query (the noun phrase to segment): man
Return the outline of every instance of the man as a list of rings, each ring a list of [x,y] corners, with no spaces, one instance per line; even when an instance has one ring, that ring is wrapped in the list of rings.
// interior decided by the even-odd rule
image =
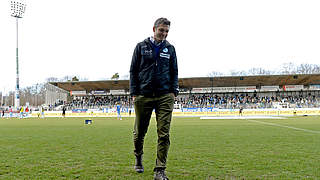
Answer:
[[[13,110],[11,106],[9,106],[9,117],[12,118],[13,116]]]
[[[169,135],[170,126],[174,101],[174,97],[178,95],[178,71],[176,54],[174,46],[169,43],[166,39],[170,26],[170,21],[165,18],[160,18],[155,21],[153,28],[154,36],[146,39],[136,45],[132,59],[130,70],[130,93],[133,98],[136,117],[134,128],[134,152],[136,159],[134,167],[137,173],[142,173],[144,169],[142,161],[144,138],[148,128],[152,112],[154,109],[156,115],[158,139],[156,164],[154,170],[154,180],[166,180],[168,179],[165,173],[167,156],[170,144]]]
[[[25,117],[28,118],[29,116],[29,110],[28,105],[25,109]]]
[[[45,116],[45,111],[44,107],[41,106],[41,118],[44,118]]]
[[[24,110],[23,106],[21,106],[20,111],[20,118],[23,118],[24,116]]]
[[[64,105],[62,108],[62,117],[65,118],[66,111],[66,107]]]
[[[241,106],[239,110],[239,116],[242,116],[243,114],[243,107]]]
[[[117,116],[119,120],[122,120],[121,113],[121,104],[120,103],[116,103],[116,106]]]

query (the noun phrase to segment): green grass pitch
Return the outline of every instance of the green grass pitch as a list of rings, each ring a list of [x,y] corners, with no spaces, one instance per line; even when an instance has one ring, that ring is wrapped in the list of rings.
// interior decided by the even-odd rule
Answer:
[[[171,131],[171,145],[167,165],[167,174],[170,179],[176,180],[193,179],[197,180],[208,179],[320,179],[320,116],[309,116],[307,117],[293,117],[285,119],[258,119],[253,121],[242,119],[236,119],[202,120],[198,117],[173,117]],[[134,118],[125,118],[121,121],[111,118],[93,118],[93,125],[84,125],[84,120],[89,118],[50,118],[40,119],[36,118],[22,119],[0,119],[0,179],[147,179],[152,179],[156,153],[156,144],[157,140],[155,124],[155,119],[152,119],[145,141],[144,160],[145,171],[142,175],[135,173],[133,169],[134,158],[133,151],[132,134]],[[264,124],[259,122],[268,122]]]

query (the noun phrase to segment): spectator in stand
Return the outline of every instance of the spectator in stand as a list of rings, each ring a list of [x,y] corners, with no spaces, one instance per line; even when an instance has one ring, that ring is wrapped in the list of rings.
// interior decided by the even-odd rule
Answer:
[[[275,108],[276,104],[281,103],[289,103],[291,107],[301,108],[305,107],[306,108],[320,107],[319,102],[319,97],[314,95],[300,96],[265,96],[242,94],[237,95],[227,94],[223,95],[201,94],[193,94],[189,95],[178,95],[176,104],[181,104],[181,108],[204,108],[211,107],[225,109],[239,109],[241,105],[245,109],[268,108]],[[120,102],[123,109],[132,107],[132,102],[128,96],[120,95],[121,96],[107,95],[109,96],[83,97],[76,97],[73,101],[65,105],[71,109],[74,108],[97,108],[101,109],[106,108],[114,108],[116,102]]]

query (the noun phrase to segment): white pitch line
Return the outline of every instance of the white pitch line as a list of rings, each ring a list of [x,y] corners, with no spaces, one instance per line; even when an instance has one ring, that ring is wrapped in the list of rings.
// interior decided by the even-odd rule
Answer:
[[[201,116],[200,119],[245,119],[243,120],[250,119],[284,119],[284,117],[274,116],[222,116],[218,117],[214,116]]]
[[[274,126],[286,128],[291,129],[302,131],[307,132],[313,133],[320,134],[320,131],[316,131],[305,129],[293,127],[289,126],[281,125],[278,124],[265,122],[253,120],[248,120],[247,118],[247,121],[258,123],[269,125]]]

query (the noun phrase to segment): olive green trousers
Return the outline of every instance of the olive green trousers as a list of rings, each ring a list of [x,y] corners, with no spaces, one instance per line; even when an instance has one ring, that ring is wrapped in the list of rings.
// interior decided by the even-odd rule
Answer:
[[[155,110],[157,126],[158,141],[157,148],[157,156],[155,169],[166,169],[166,162],[169,148],[170,144],[169,134],[173,108],[174,98],[173,94],[166,94],[158,97],[153,97],[137,96],[134,101],[134,105],[136,117],[135,120],[133,136],[134,138],[134,155],[138,156],[143,154],[143,150],[144,138],[147,132],[153,110]]]

